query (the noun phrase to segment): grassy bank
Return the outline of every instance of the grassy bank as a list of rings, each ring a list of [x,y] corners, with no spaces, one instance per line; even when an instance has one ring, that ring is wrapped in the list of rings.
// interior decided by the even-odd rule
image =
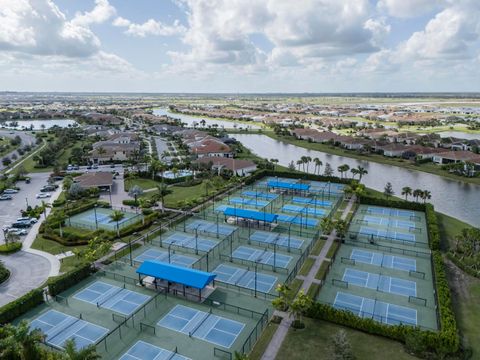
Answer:
[[[402,344],[382,337],[370,335],[334,324],[322,321],[309,319],[305,319],[306,328],[302,330],[296,330],[290,329],[277,355],[276,360],[292,360],[315,359],[319,358],[332,359],[334,358],[331,348],[331,337],[341,329],[345,330],[357,359],[382,360],[386,359],[405,360],[411,360],[416,359],[404,351]]]
[[[312,143],[302,140],[298,140],[290,136],[286,137],[277,135],[272,131],[265,131],[264,134],[274,139],[308,149],[345,157],[353,158],[359,160],[369,161],[387,165],[397,166],[411,170],[421,171],[440,176],[454,180],[480,185],[480,178],[470,178],[458,176],[454,174],[451,174],[441,169],[441,167],[431,163],[423,164],[419,165],[403,159],[395,158],[388,158],[378,154],[370,154],[366,155],[357,153],[354,151],[347,150],[331,145],[316,143]]]

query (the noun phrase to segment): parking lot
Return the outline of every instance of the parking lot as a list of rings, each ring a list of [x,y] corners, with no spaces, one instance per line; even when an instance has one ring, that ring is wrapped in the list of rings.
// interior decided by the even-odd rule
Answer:
[[[13,200],[5,200],[0,202],[0,225],[3,229],[3,226],[13,223],[17,218],[21,217],[21,210],[24,210],[27,206],[27,204],[33,207],[37,205],[40,205],[42,200],[48,202],[51,200],[49,198],[43,199],[37,199],[36,194],[40,193],[40,189],[47,184],[47,180],[49,177],[49,173],[30,173],[31,181],[29,185],[24,182],[18,182],[17,185],[20,189],[18,193],[12,194]],[[0,244],[4,242],[3,234],[0,240]]]

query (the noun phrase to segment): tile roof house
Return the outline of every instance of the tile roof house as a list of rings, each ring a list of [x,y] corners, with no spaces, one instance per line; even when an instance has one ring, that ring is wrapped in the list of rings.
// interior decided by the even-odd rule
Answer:
[[[107,189],[111,189],[113,182],[113,174],[110,172],[93,172],[91,173],[85,173],[75,178],[74,177],[74,182],[79,184],[83,189],[94,188]]]
[[[433,158],[433,162],[440,164],[445,164],[463,162],[471,162],[477,166],[480,166],[480,155],[472,152],[466,151],[446,151],[448,152],[437,153]]]
[[[378,150],[383,151],[383,155],[389,157],[401,157],[403,154],[407,149],[405,145],[397,143],[393,143],[386,145],[377,147]]]
[[[106,141],[100,141],[93,144],[93,150],[91,150],[89,154],[90,162],[97,164],[113,161],[126,161],[136,152],[140,150],[139,138],[137,134],[123,132],[121,133],[117,133],[113,135]]]
[[[222,157],[203,157],[194,161],[197,163],[209,164],[210,162],[212,165],[212,169],[216,170],[220,170],[224,168],[228,169],[232,171],[239,176],[244,176],[256,171],[257,167],[255,163],[249,160],[238,159]]]

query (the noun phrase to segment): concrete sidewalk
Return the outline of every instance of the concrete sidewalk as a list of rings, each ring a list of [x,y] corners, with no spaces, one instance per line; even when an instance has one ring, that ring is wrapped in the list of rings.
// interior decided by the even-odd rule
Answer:
[[[262,357],[261,360],[275,360],[278,353],[291,325],[292,320],[286,313],[275,311],[273,315],[282,316],[283,318]],[[309,272],[306,276],[297,276],[297,278],[303,280],[301,288],[306,294],[312,283],[318,283],[315,277],[321,265],[325,259],[329,249],[336,237],[336,232],[333,231],[328,237],[319,255],[317,256],[310,255],[310,257],[315,258],[315,262]],[[345,219],[350,211],[355,201],[355,197],[352,197],[343,212],[341,218]]]

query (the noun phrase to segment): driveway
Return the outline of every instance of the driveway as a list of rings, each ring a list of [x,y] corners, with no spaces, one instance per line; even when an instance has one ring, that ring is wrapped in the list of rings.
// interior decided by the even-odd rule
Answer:
[[[10,271],[11,275],[8,281],[0,286],[0,307],[16,299],[31,290],[40,286],[45,282],[49,275],[51,266],[49,260],[39,255],[22,251],[6,256],[0,256],[0,259]]]
[[[26,209],[27,204],[33,207],[40,205],[42,200],[49,202],[50,198],[42,199],[37,199],[36,194],[40,193],[40,189],[46,184],[49,177],[49,173],[33,173],[28,175],[31,179],[30,185],[22,181],[16,183],[20,189],[18,193],[12,194],[13,200],[0,201],[0,229],[4,226],[13,223],[18,217],[22,216],[20,211]],[[3,234],[1,234],[0,244],[4,243]]]
[[[132,200],[132,198],[128,196],[128,193],[124,189],[124,175],[122,171],[116,178],[113,182],[112,188],[111,195],[107,193],[101,193],[100,198],[103,202],[104,201],[111,203],[114,208],[127,208],[129,207],[123,204],[123,200],[128,200],[126,199]]]

